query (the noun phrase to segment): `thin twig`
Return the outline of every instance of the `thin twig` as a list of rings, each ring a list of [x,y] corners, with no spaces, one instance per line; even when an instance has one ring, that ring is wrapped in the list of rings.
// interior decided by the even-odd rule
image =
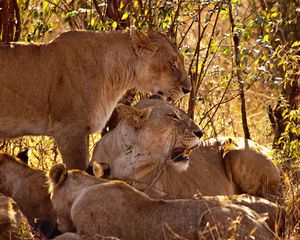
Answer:
[[[197,83],[196,88],[196,94],[197,94],[201,84],[203,80],[203,76],[202,76],[204,72],[203,72],[205,64],[208,58],[209,52],[212,42],[218,20],[220,12],[221,12],[221,6],[219,6],[221,4],[217,4],[215,7],[215,10],[218,7],[219,7],[216,18],[214,23],[212,32],[211,36],[209,40],[208,46],[204,59],[202,63],[202,67],[201,67]]]
[[[235,64],[237,75],[240,93],[241,103],[242,123],[243,127],[244,135],[246,139],[250,139],[250,134],[247,121],[247,116],[245,99],[244,90],[244,85],[241,70],[241,56],[239,48],[239,45],[240,39],[237,33],[236,34],[235,23],[233,18],[232,9],[232,4],[231,0],[229,0],[228,3],[229,19],[230,19],[232,35],[233,35],[234,48],[235,56]]]

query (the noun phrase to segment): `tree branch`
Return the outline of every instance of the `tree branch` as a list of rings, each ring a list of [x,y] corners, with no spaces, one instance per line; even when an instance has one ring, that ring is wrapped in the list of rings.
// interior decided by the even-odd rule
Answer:
[[[237,75],[239,88],[241,103],[242,123],[243,127],[244,135],[246,139],[250,139],[250,134],[247,121],[246,105],[245,101],[244,88],[244,83],[241,72],[241,57],[240,53],[239,46],[240,39],[237,33],[236,34],[235,24],[232,12],[232,4],[231,0],[229,0],[228,3],[229,9],[228,7],[229,13],[229,17],[231,25],[231,29],[232,33],[234,46],[236,71]]]

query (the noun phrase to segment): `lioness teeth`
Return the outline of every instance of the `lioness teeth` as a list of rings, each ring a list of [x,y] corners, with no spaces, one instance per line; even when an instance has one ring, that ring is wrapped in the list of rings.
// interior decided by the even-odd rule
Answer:
[[[185,156],[189,156],[191,152],[190,150],[185,150],[182,155]]]
[[[183,148],[178,148],[173,151],[171,159],[176,162],[185,161],[189,160],[189,155],[191,151]]]

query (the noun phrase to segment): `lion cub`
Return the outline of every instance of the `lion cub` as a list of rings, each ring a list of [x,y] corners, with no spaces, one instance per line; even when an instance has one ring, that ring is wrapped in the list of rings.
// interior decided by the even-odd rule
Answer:
[[[76,231],[77,234],[89,234],[91,239],[94,235],[109,236],[113,236],[122,239],[170,239],[178,236],[189,239],[199,239],[217,238],[226,239],[232,237],[235,239],[244,239],[251,236],[256,239],[274,239],[275,235],[257,213],[247,207],[224,203],[222,201],[212,200],[211,201],[191,199],[183,200],[155,200],[150,198],[145,194],[135,189],[124,182],[120,181],[109,181],[91,176],[78,170],[67,170],[63,164],[57,164],[49,171],[51,199],[58,218],[59,228],[62,232]],[[234,228],[229,227],[234,222],[236,223]],[[209,232],[208,226],[213,230]]]
[[[0,154],[0,192],[12,198],[17,203],[21,210],[29,220],[32,224],[38,219],[45,220],[54,223],[56,222],[56,217],[50,199],[50,195],[48,192],[48,187],[46,173],[43,171],[30,168],[30,167],[17,158],[6,154]]]

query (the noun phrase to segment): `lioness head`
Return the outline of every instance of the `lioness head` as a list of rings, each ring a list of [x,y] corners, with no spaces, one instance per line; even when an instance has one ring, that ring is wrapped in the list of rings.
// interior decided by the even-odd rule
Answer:
[[[135,52],[141,61],[137,61],[137,73],[138,79],[142,79],[138,87],[141,91],[150,92],[157,94],[164,95],[173,99],[180,98],[182,95],[191,91],[191,84],[184,67],[183,57],[175,46],[167,37],[160,33],[151,31],[146,32],[146,33],[132,29],[130,34]]]
[[[129,107],[121,104],[117,107],[121,120],[114,132],[118,134],[118,141],[122,146],[123,152],[119,154],[113,162],[109,162],[112,170],[112,176],[123,178],[126,173],[132,173],[132,170],[149,165],[155,165],[160,164],[172,167],[179,171],[185,170],[189,164],[189,152],[200,144],[200,139],[203,134],[201,129],[187,115],[183,110],[159,99],[147,99],[138,103],[136,107]],[[105,162],[103,154],[97,152],[97,146],[94,152],[93,161],[100,162]],[[115,147],[111,146],[112,150]]]

